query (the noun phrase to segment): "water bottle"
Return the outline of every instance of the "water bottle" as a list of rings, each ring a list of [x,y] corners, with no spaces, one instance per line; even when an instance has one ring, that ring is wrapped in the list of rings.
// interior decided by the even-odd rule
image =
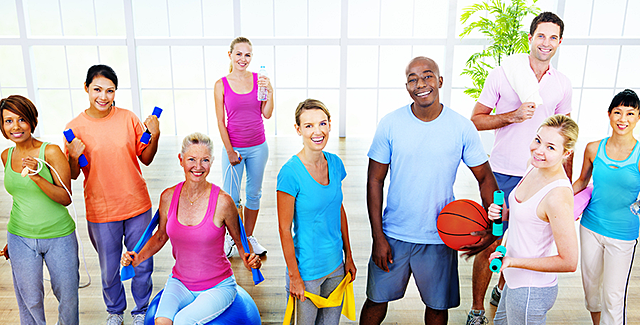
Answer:
[[[638,200],[636,201],[630,205],[630,208],[631,212],[638,216],[640,216],[640,200]]]
[[[262,87],[261,85],[258,89],[258,94],[257,96],[259,101],[266,101],[268,96],[268,92],[267,87]],[[265,68],[265,66],[261,66],[261,67],[258,73],[258,78],[260,78],[262,76],[267,76],[267,72]]]

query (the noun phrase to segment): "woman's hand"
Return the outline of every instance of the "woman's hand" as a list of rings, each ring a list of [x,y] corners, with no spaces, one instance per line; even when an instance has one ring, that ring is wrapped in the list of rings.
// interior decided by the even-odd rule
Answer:
[[[137,261],[138,255],[136,252],[132,251],[128,251],[124,253],[121,259],[121,265],[124,266],[133,265],[131,266],[135,267],[140,263],[138,262]]]
[[[351,275],[351,281],[349,282],[353,282],[355,280],[356,276],[357,269],[356,268],[352,258],[351,257],[347,257],[349,258],[346,258],[344,268],[345,266],[345,274],[348,273],[352,274]]]
[[[502,213],[501,215],[502,209],[503,208],[499,206],[494,203],[492,203],[489,208],[488,211],[488,216],[490,220],[494,221],[502,218]]]
[[[229,161],[232,166],[239,164],[242,159],[242,157],[239,152],[235,151],[230,151],[232,152],[227,152]]]
[[[34,158],[30,156],[27,157],[22,159],[22,168],[28,168],[31,170],[28,172],[32,173],[34,173],[30,171],[36,171],[38,168],[38,161]],[[28,175],[31,177],[39,177],[38,173],[34,175]]]
[[[261,87],[266,87],[268,91],[269,95],[273,93],[273,89],[271,83],[270,84],[270,79],[266,76],[260,76],[258,79],[258,86]]]
[[[159,123],[158,117],[154,115],[149,115],[145,121],[144,120],[144,124],[149,132],[154,136],[156,137],[160,134]]]
[[[510,266],[511,262],[511,258],[502,255],[504,254],[500,253],[502,252],[496,251],[492,253],[489,258],[489,260],[490,264],[492,260],[496,258],[502,258],[502,264],[500,269],[500,273],[501,272],[505,269]]]
[[[85,145],[84,144],[81,140],[76,137],[70,143],[65,140],[65,144],[70,157],[77,161],[78,159],[83,153],[85,149]]]
[[[290,293],[293,297],[298,299],[302,302],[305,301],[306,297],[304,295],[305,290],[305,286],[303,280],[298,276],[291,276],[290,274],[289,289]]]
[[[254,269],[260,269],[262,264],[261,265],[261,261],[260,256],[256,255],[255,253],[251,253],[251,254],[244,252],[246,258],[242,260],[245,261],[245,265],[249,270],[253,268]]]

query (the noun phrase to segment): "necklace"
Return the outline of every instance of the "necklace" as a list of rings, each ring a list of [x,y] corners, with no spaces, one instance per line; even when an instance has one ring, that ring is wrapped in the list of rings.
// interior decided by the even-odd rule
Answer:
[[[206,191],[205,191],[194,200],[192,201],[187,194],[187,198],[190,203],[190,205],[192,205],[197,201],[205,194],[206,194]]]

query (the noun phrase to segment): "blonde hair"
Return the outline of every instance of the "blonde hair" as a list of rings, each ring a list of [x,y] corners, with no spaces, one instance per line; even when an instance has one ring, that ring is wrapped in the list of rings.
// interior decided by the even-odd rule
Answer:
[[[231,42],[230,47],[229,53],[232,53],[236,44],[242,43],[246,43],[252,46],[252,44],[249,39],[245,37],[240,36],[238,37],[237,37]],[[230,62],[229,72],[232,72],[233,68],[233,64]]]
[[[211,155],[213,151],[213,144],[211,140],[208,136],[198,132],[195,132],[185,137],[182,143],[181,154],[184,155],[190,146],[198,144],[205,145],[208,149]]]
[[[296,125],[300,126],[300,117],[303,110],[307,110],[318,109],[322,111],[326,114],[328,120],[330,121],[330,115],[329,111],[325,105],[321,101],[313,99],[307,99],[301,103],[300,102],[295,111],[295,119]]]
[[[540,127],[546,126],[559,129],[560,134],[564,139],[564,143],[563,147],[565,152],[573,149],[578,138],[579,128],[576,122],[568,116],[560,114],[556,114],[547,118]]]

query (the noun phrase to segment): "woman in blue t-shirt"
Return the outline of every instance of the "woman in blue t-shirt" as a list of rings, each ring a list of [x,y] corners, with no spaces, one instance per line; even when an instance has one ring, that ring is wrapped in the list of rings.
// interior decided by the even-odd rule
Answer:
[[[587,144],[580,178],[572,185],[575,193],[582,191],[588,184],[592,175],[594,188],[590,202],[584,211],[580,229],[581,249],[581,268],[587,308],[591,314],[593,324],[624,324],[626,317],[626,296],[639,230],[639,218],[631,212],[629,207],[637,198],[640,191],[640,146],[634,137],[633,131],[639,119],[640,100],[634,91],[627,89],[615,95],[609,107],[608,112],[612,133],[610,137]]]
[[[280,238],[288,271],[286,291],[297,300],[297,324],[339,324],[341,307],[318,309],[310,300],[306,300],[304,296],[305,291],[319,295],[326,298],[339,284],[347,272],[355,279],[356,271],[350,246],[346,213],[342,203],[343,197],[341,184],[347,173],[339,156],[322,151],[327,143],[331,127],[329,111],[323,103],[317,100],[307,99],[299,104],[295,112],[296,130],[303,140],[303,149],[283,165],[277,177],[277,203]]]

